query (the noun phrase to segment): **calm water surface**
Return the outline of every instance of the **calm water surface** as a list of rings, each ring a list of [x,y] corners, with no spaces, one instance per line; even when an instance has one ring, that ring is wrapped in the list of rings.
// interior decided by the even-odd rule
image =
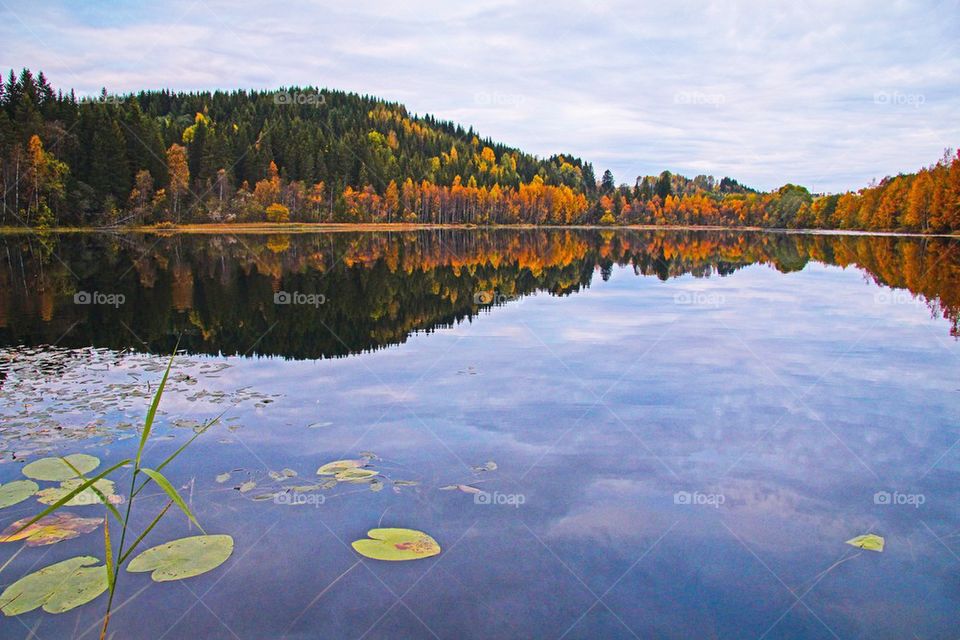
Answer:
[[[960,617],[960,345],[960,243],[947,239],[697,232],[447,231],[443,232],[253,236],[19,235],[0,238],[0,483],[19,478],[21,463],[52,453],[93,452],[107,462],[127,457],[165,359],[181,336],[174,376],[148,456],[164,457],[190,436],[197,423],[226,411],[224,422],[196,441],[169,470],[209,533],[230,533],[237,543],[231,560],[207,574],[181,582],[154,584],[146,574],[123,574],[111,629],[121,638],[955,638]],[[426,530],[444,547],[439,557],[405,563],[362,561],[349,545],[378,524]],[[37,612],[0,620],[2,637],[95,638],[106,597],[60,616]],[[309,493],[310,505],[254,498],[314,480],[320,464],[367,453],[384,478],[382,485],[345,485]],[[96,532],[54,545],[23,550],[0,575],[3,586],[39,567],[80,554],[102,555],[102,535]],[[170,516],[147,539],[155,544],[192,533],[184,517]],[[886,537],[884,553],[858,551],[843,541],[869,531]],[[0,526],[37,512],[33,500],[0,511]],[[138,504],[140,528],[164,502],[158,494]],[[482,488],[482,497],[440,488],[454,483]],[[281,483],[267,475],[286,467],[299,476]],[[0,544],[0,565],[19,548]],[[243,494],[235,488],[251,479],[258,487]],[[94,506],[72,509],[80,515],[98,515]]]

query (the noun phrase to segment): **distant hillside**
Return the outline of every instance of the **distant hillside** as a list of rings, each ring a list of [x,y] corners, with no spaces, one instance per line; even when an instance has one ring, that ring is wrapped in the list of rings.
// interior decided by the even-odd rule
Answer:
[[[948,152],[938,163],[915,174],[900,175],[853,193],[817,197],[801,186],[790,184],[763,194],[731,178],[685,177],[668,173],[637,178],[633,186],[616,184],[609,170],[597,181],[591,163],[560,154],[544,159],[494,141],[456,124],[408,113],[403,105],[356,94],[310,87],[292,87],[279,90],[184,93],[153,91],[118,96],[107,93],[86,101],[54,90],[42,72],[35,76],[27,69],[0,86],[0,169],[3,203],[0,225],[46,226],[269,221],[274,222],[393,222],[501,224],[635,224],[753,226],[772,228],[827,228],[940,232],[960,230],[960,157]]]
[[[261,220],[268,215],[295,220],[357,222],[379,220],[420,219],[437,222],[478,222],[491,210],[499,221],[572,222],[575,213],[585,210],[596,181],[590,165],[568,155],[542,159],[491,140],[452,123],[410,115],[403,105],[355,94],[308,87],[276,91],[180,93],[160,91],[84,100],[54,91],[41,72],[35,77],[26,69],[17,78],[12,71],[0,94],[0,155],[3,163],[5,224],[15,224],[15,216],[32,225],[52,217],[61,224],[99,224],[121,222]],[[23,174],[34,166],[40,167],[28,181]]]

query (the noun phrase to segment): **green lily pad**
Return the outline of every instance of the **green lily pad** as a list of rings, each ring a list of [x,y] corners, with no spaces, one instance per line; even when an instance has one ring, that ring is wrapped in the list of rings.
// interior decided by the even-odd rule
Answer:
[[[859,548],[879,552],[883,552],[885,541],[883,537],[873,534],[864,534],[851,539],[845,543]]]
[[[121,503],[123,498],[115,495],[114,482],[106,479],[101,479],[94,482],[94,484],[71,498],[64,506],[86,506],[103,504],[94,489],[95,488],[113,504]],[[52,505],[83,484],[83,480],[77,478],[61,482],[59,487],[52,487],[41,490],[37,493],[38,501],[44,504]]]
[[[135,572],[152,571],[151,577],[156,582],[179,580],[203,574],[219,566],[229,558],[233,551],[234,543],[232,536],[220,534],[221,535],[199,535],[176,540],[145,550],[130,561],[126,571]]]
[[[368,462],[365,460],[338,460],[323,465],[316,471],[317,475],[335,475],[344,471],[363,467]]]
[[[371,469],[349,469],[335,474],[336,481],[343,482],[360,483],[369,481],[370,479],[379,474],[379,472]]]
[[[7,527],[0,535],[0,542],[15,542],[23,539],[28,547],[43,546],[78,537],[82,534],[92,532],[103,522],[103,518],[82,518],[71,513],[59,512],[44,517],[25,527],[31,518],[21,519]]]
[[[6,588],[0,596],[0,609],[6,616],[13,616],[28,612],[42,606],[43,610],[49,613],[62,613],[68,611],[91,601],[108,589],[106,566],[88,566],[98,563],[99,559],[89,556],[78,556],[46,567],[21,578]]]
[[[36,493],[40,486],[31,480],[16,480],[0,486],[0,508],[5,508],[20,503]]]
[[[373,559],[388,561],[403,561],[420,559],[438,555],[441,551],[440,545],[430,536],[422,531],[400,528],[377,528],[366,532],[369,538],[354,541],[351,546],[363,556]]]
[[[61,481],[76,478],[77,474],[60,457],[49,457],[40,459],[30,463],[23,467],[22,471],[24,475],[35,480],[52,481]],[[72,454],[64,457],[83,474],[87,474],[97,468],[100,464],[100,459],[87,454]]]

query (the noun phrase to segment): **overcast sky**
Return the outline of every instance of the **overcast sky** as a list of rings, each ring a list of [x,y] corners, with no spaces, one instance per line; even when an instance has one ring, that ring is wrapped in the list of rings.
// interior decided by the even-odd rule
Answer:
[[[409,109],[474,126],[481,134],[542,156],[564,151],[593,162],[598,173],[610,167],[619,183],[666,169],[685,174],[729,175],[764,190],[795,181],[822,192],[858,188],[872,179],[934,163],[946,147],[960,146],[960,0],[898,2],[869,0],[768,2],[604,2],[475,0],[469,3],[315,2],[254,3],[235,0],[168,0],[156,2],[0,0],[0,66],[43,70],[56,87],[74,88],[82,94],[157,88],[183,89],[260,88],[310,84],[356,91],[406,103]]]

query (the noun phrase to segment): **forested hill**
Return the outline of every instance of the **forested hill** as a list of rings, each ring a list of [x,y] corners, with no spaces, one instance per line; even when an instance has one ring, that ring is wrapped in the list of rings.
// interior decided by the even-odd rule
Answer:
[[[409,114],[403,105],[357,94],[307,87],[268,91],[181,93],[158,91],[85,100],[54,90],[41,72],[35,77],[26,69],[17,78],[12,71],[0,94],[0,160],[3,172],[4,222],[36,224],[53,220],[60,224],[148,223],[169,220],[185,222],[279,219],[357,222],[379,220],[449,222],[520,221],[570,223],[587,208],[587,196],[597,189],[592,167],[569,155],[540,159],[451,123]]]
[[[960,231],[960,156],[948,151],[940,161],[915,173],[889,177],[853,193],[817,195],[794,183],[769,192],[758,192],[730,178],[684,177],[665,172],[618,185],[608,170],[598,182],[590,164],[565,154],[543,159],[493,141],[456,124],[410,114],[403,105],[356,94],[309,87],[264,91],[178,93],[155,91],[119,96],[104,92],[98,98],[81,100],[53,89],[43,74],[24,70],[0,85],[0,173],[4,203],[0,225],[86,226],[221,222],[363,222],[701,225],[886,230],[937,232]]]

